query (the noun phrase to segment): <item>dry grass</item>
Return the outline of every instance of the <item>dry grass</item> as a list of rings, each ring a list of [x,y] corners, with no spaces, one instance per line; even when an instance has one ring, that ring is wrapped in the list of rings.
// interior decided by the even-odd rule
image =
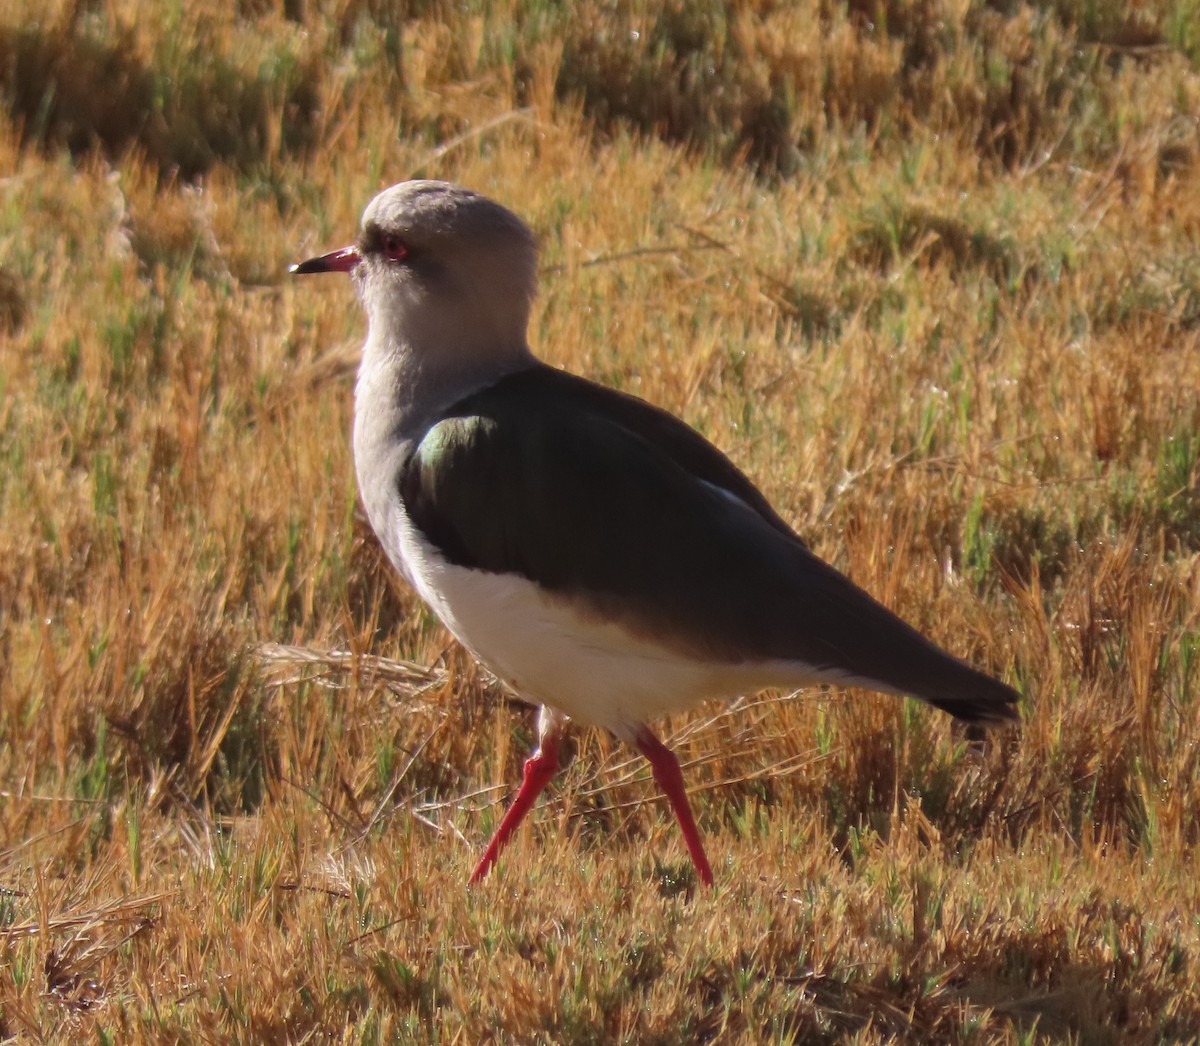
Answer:
[[[1134,1042],[1194,1041],[1200,1024],[1200,891],[1194,871],[1200,814],[1200,12],[1195,0],[1132,4],[899,2],[448,5],[334,0],[174,4],[13,0],[0,25],[0,1040],[136,1042]],[[545,281],[531,336],[545,357],[676,410],[730,452],[822,554],[949,647],[1014,682],[1026,696],[1021,730],[973,749],[940,717],[914,705],[860,693],[765,694],[668,724],[719,870],[716,890],[696,890],[685,852],[643,766],[605,736],[582,732],[574,762],[483,888],[463,885],[532,741],[533,711],[501,695],[391,575],[357,509],[348,444],[349,390],[362,323],[346,285],[292,284],[286,263],[346,241],[364,202],[383,185],[416,174],[453,178],[497,196],[529,219],[542,238]]]

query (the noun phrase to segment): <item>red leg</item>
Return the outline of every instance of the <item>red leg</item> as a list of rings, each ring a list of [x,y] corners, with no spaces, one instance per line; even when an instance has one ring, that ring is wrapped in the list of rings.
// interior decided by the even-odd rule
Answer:
[[[654,778],[665,793],[678,820],[699,878],[707,885],[712,885],[713,877],[687,797],[679,764],[675,755],[644,726],[639,731],[634,742],[635,746],[650,762]]]
[[[477,883],[487,875],[498,855],[540,794],[559,768],[558,755],[559,734],[552,732],[542,736],[537,750],[525,763],[522,783],[513,802],[490,841],[481,859],[470,878],[470,883]]]

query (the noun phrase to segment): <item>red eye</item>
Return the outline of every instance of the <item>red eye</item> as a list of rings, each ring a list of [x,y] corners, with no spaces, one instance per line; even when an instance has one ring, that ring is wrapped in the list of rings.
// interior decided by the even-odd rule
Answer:
[[[400,238],[393,235],[384,237],[382,245],[384,255],[391,260],[395,261],[399,261],[406,257],[408,250],[406,246]]]

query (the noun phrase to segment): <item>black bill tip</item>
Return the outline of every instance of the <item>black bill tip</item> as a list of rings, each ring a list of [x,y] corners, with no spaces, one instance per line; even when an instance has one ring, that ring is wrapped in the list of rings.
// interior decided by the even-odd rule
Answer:
[[[361,256],[355,246],[350,246],[291,265],[288,270],[289,274],[298,275],[329,272],[350,272],[362,261]]]

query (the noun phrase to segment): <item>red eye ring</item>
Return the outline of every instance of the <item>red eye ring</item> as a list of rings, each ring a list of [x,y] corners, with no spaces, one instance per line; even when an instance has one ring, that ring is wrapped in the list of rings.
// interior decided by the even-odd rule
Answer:
[[[399,261],[404,259],[408,253],[408,248],[400,238],[396,236],[390,235],[384,238],[382,245],[383,252],[386,257],[393,261]]]

